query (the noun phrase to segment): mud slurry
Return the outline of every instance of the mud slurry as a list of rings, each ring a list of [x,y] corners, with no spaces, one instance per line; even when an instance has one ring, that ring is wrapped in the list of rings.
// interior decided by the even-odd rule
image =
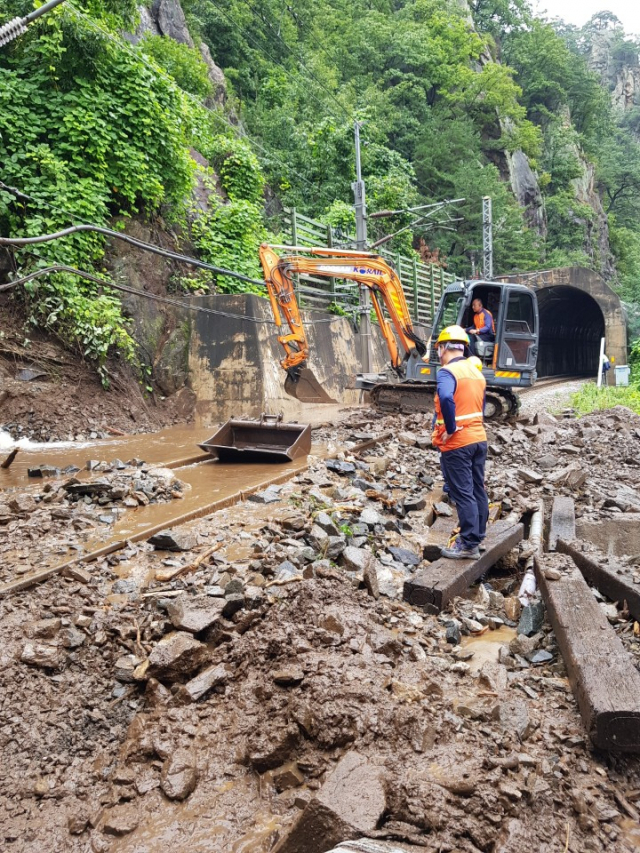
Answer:
[[[509,639],[505,603],[519,582],[517,550],[500,566],[491,603],[480,589],[437,619],[401,601],[402,578],[417,569],[399,561],[398,546],[419,554],[431,504],[441,496],[426,483],[438,473],[436,454],[410,441],[428,433],[428,423],[406,418],[389,443],[341,460],[376,488],[353,487],[353,474],[339,474],[318,461],[280,490],[273,504],[245,503],[186,526],[196,542],[190,552],[159,552],[144,542],[92,565],[87,583],[61,576],[0,601],[0,835],[7,850],[147,853],[161,849],[268,853],[282,839],[340,759],[352,751],[366,758],[382,772],[386,805],[373,835],[410,842],[429,851],[630,851],[638,848],[634,810],[640,787],[639,760],[595,754],[589,746],[560,660],[532,667]],[[501,435],[521,433],[515,442],[493,437],[494,453],[488,479],[491,496],[513,505],[536,498],[545,485],[517,479],[517,466],[535,468],[556,437],[557,468],[563,472],[563,447],[579,437],[577,423],[558,422],[545,432],[501,429]],[[587,482],[572,487],[581,516],[598,521],[607,516],[604,472],[631,473],[636,424],[626,424],[619,441],[621,459],[609,458],[601,472],[594,459]],[[466,658],[474,643],[452,645],[446,641],[447,622],[456,620],[467,635],[477,630],[478,618],[485,637],[494,626],[505,635],[502,656],[476,666]],[[198,663],[151,678],[144,665],[175,632],[198,654]],[[371,416],[361,424],[343,425],[321,436],[339,447],[391,426],[391,421]],[[180,626],[175,602],[218,608],[210,624],[193,636]],[[359,551],[373,556],[381,594],[375,599],[356,560]],[[214,544],[221,545],[202,565],[169,581],[153,580],[163,571],[191,563]],[[4,559],[7,575],[24,562],[15,530]],[[427,506],[405,514],[401,497],[415,495],[421,487]],[[554,651],[554,637],[545,624],[537,643]],[[50,533],[43,533],[36,549],[43,553]],[[80,533],[68,531],[70,545]]]

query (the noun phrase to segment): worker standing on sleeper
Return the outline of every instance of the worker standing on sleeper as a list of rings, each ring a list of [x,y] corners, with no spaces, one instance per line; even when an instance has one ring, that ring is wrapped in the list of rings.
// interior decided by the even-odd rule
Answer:
[[[449,326],[441,332],[435,344],[441,365],[437,375],[437,389],[435,397],[436,423],[432,437],[433,445],[441,451],[441,462],[451,498],[455,501],[459,520],[460,532],[452,546],[442,549],[442,556],[454,559],[478,559],[485,535],[488,516],[488,501],[484,480],[487,451],[487,439],[483,421],[486,381],[483,375],[465,355],[469,342],[469,337],[461,326]]]

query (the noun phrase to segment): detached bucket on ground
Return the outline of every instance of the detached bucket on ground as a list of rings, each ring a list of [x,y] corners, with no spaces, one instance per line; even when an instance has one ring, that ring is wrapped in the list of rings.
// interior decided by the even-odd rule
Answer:
[[[281,417],[264,415],[258,420],[228,420],[209,440],[197,446],[210,453],[222,462],[282,462],[291,461],[309,454],[311,449],[311,426],[297,423],[282,423]]]

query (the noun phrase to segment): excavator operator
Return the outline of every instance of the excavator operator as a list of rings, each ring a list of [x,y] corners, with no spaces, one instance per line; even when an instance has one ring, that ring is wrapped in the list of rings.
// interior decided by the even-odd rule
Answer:
[[[480,298],[475,298],[472,303],[472,309],[474,313],[473,320],[473,325],[466,328],[467,333],[471,336],[469,346],[472,355],[476,355],[476,343],[477,339],[489,342],[495,341],[495,326],[493,316],[489,310],[484,307]]]
[[[487,451],[487,439],[483,421],[486,380],[471,360],[465,357],[468,353],[469,337],[462,327],[454,325],[443,329],[435,343],[441,366],[437,374],[437,389],[435,397],[436,422],[432,437],[433,446],[441,451],[441,463],[450,496],[456,505],[459,519],[460,533],[452,545],[442,549],[442,556],[451,559],[477,559],[483,547],[489,510],[484,480]]]

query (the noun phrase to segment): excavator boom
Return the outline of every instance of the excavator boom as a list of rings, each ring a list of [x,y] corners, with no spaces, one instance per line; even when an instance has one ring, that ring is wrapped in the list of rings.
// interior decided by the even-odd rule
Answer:
[[[425,343],[415,334],[401,283],[396,271],[379,256],[372,253],[322,248],[299,249],[295,247],[287,247],[287,251],[296,253],[279,256],[273,247],[265,243],[260,246],[260,258],[275,321],[281,327],[285,318],[289,333],[279,335],[278,340],[287,353],[281,363],[287,374],[286,391],[304,402],[335,402],[328,397],[306,364],[309,353],[309,346],[296,298],[293,277],[298,273],[353,281],[368,288],[376,315],[390,355],[392,367],[400,377],[404,374],[404,362],[415,349],[421,356],[426,350]],[[389,316],[390,322],[385,315],[383,306]],[[327,400],[321,400],[323,393]]]

